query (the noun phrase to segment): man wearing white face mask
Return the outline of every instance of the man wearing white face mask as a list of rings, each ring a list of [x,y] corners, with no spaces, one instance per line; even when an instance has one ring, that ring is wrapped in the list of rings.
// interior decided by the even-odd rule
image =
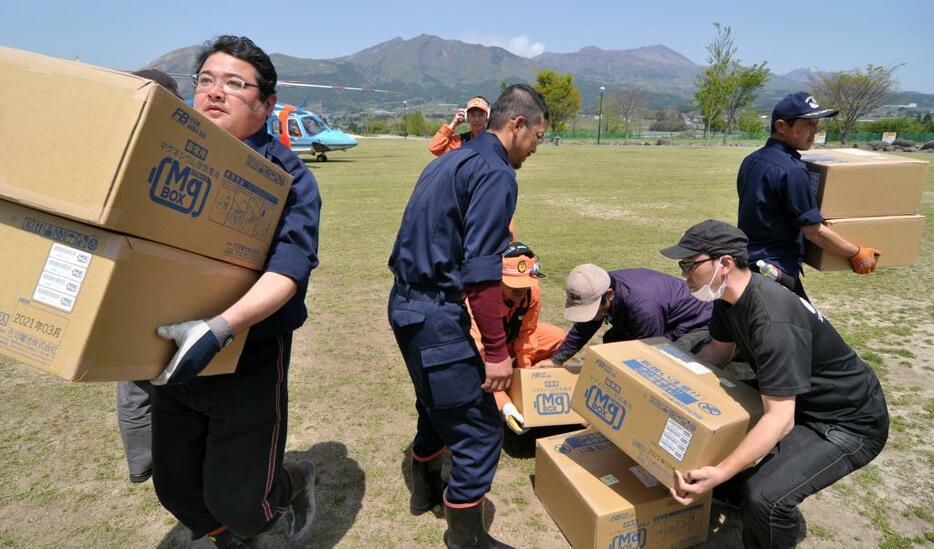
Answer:
[[[714,488],[716,497],[741,506],[744,547],[794,547],[803,521],[797,506],[806,498],[873,460],[886,443],[889,422],[886,402],[877,377],[819,311],[798,295],[748,268],[747,236],[735,226],[709,219],[690,228],[676,245],[660,251],[665,256],[677,260],[689,287],[696,298],[715,302],[710,325],[711,342],[696,353],[698,358],[722,367],[739,351],[748,358],[762,396],[764,414],[732,453],[719,463],[689,471],[676,471],[676,485],[671,495],[682,504],[689,505]]]

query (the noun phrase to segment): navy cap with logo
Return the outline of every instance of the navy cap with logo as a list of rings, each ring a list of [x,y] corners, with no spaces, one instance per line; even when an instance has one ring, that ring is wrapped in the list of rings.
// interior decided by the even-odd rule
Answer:
[[[840,112],[836,109],[825,109],[821,108],[817,101],[807,92],[802,91],[786,95],[773,109],[771,119],[773,123],[777,120],[814,119],[833,117]]]
[[[708,219],[689,228],[680,239],[677,245],[660,250],[661,254],[669,258],[679,260],[702,253],[715,257],[730,255],[735,259],[748,260],[747,249],[748,239],[743,231],[732,225],[712,219]]]

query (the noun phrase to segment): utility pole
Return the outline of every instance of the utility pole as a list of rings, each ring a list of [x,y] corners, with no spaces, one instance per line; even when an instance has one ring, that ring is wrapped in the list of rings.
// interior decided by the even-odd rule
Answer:
[[[600,145],[601,132],[602,124],[602,111],[603,99],[605,88],[604,86],[600,86],[599,91],[600,89],[599,107],[598,122],[597,145]]]

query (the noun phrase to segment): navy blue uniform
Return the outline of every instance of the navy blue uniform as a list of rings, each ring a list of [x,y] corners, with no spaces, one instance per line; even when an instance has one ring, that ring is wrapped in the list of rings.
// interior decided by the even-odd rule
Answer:
[[[737,189],[739,197],[738,226],[749,238],[748,248],[751,267],[760,259],[776,265],[785,273],[793,278],[803,297],[799,277],[801,273],[805,247],[804,237],[800,230],[804,226],[817,224],[824,221],[817,205],[817,178],[808,171],[797,150],[777,139],[770,138],[765,146],[746,157],[742,163],[737,178]]]
[[[693,297],[685,282],[664,273],[647,269],[623,269],[608,272],[615,298],[605,319],[574,323],[561,346],[551,358],[563,363],[580,351],[606,322],[612,326],[604,335],[604,343],[656,337],[665,337],[673,341],[690,334],[683,342],[682,350],[690,352],[709,341],[707,329],[713,306]]]
[[[321,201],[314,176],[295,154],[270,137],[264,128],[243,142],[292,175],[294,179],[263,271],[289,276],[299,288],[294,296],[273,315],[251,327],[235,373],[197,378],[185,383],[155,387],[153,397],[153,481],[158,496],[163,505],[191,530],[195,540],[224,525],[241,538],[250,538],[258,533],[289,505],[291,483],[282,465],[286,437],[288,393],[287,382],[292,334],[308,318],[304,302],[311,270],[318,266],[317,249]]]
[[[481,498],[490,488],[502,445],[502,427],[493,396],[480,388],[485,378],[485,365],[470,335],[470,319],[464,303],[464,289],[473,285],[502,280],[502,254],[510,242],[508,224],[514,213],[517,195],[515,172],[508,162],[506,151],[495,135],[486,132],[459,149],[447,153],[432,161],[422,172],[405,211],[389,263],[395,279],[388,305],[389,320],[415,389],[418,424],[412,452],[419,457],[433,456],[447,446],[453,457],[446,498],[451,503],[471,503]]]

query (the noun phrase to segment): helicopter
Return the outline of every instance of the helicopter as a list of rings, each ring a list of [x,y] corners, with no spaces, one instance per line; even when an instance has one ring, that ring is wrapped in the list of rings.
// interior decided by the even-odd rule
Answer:
[[[317,162],[324,162],[328,160],[326,152],[349,149],[359,144],[353,137],[331,126],[320,116],[313,112],[300,109],[292,105],[277,103],[272,114],[267,120],[267,131],[285,145],[289,147],[297,154],[313,154]],[[282,131],[285,126],[286,132]]]

